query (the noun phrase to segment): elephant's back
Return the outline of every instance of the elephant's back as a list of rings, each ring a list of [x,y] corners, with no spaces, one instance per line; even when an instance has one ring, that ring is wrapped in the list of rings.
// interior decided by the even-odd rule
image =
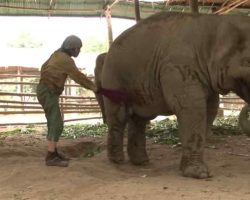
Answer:
[[[209,58],[209,53],[215,42],[216,31],[220,25],[227,17],[218,18],[218,16],[181,13],[165,13],[167,12],[154,15],[144,20],[133,26],[118,36],[111,46],[104,64],[103,75],[105,82],[109,82],[108,87],[112,86],[111,82],[113,81],[115,84],[128,85],[136,84],[143,81],[151,76],[157,77],[157,73],[159,73],[162,66],[167,67],[167,63],[170,62],[177,65],[192,65],[199,66],[194,63],[197,60],[193,59],[198,55],[202,53],[201,58]],[[205,59],[203,63],[207,63]],[[105,81],[108,79],[112,81]]]

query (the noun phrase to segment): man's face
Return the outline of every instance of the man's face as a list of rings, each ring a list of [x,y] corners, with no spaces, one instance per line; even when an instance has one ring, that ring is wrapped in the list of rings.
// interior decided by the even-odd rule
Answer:
[[[80,51],[81,48],[74,48],[72,52],[72,56],[75,57],[77,57],[79,55]]]

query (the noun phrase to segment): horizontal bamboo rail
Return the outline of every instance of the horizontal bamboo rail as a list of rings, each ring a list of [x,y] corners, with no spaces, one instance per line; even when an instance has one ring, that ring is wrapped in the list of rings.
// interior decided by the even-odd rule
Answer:
[[[36,85],[39,83],[35,82],[0,82],[0,85]],[[80,87],[78,88],[83,87],[81,85],[77,84],[67,84],[66,87]]]
[[[13,101],[5,100],[7,101],[3,100],[0,100],[0,103],[13,104],[23,104],[23,102],[21,101]],[[69,105],[74,106],[79,106],[79,103],[71,103],[67,101],[67,103],[59,103],[60,105],[65,106]],[[88,103],[90,104],[86,103],[83,105],[87,106],[99,106],[99,104],[94,102],[94,103]],[[24,103],[25,105],[30,104],[34,104],[41,105],[37,102],[26,102]],[[92,100],[94,101],[94,99]]]
[[[30,123],[24,122],[20,122],[16,123],[14,122],[12,123],[1,123],[0,126],[18,126],[22,125],[20,126],[25,125],[43,125],[48,123],[46,122],[28,122]],[[84,118],[79,118],[64,120],[64,122],[82,121],[87,120],[96,120],[101,118],[99,117],[86,117]]]
[[[34,110],[30,111],[6,111],[0,112],[0,116],[2,113],[2,115],[15,114],[44,114],[44,111],[42,110]],[[94,109],[90,108],[92,109],[78,110],[66,110],[62,111],[65,113],[63,114],[76,113],[82,114],[86,113],[84,114],[94,113],[98,113],[100,112],[99,108]]]
[[[36,94],[34,93],[18,93],[4,92],[0,92],[0,96],[29,96],[36,97]],[[89,97],[75,96],[61,95],[60,98],[76,99],[82,99],[86,100],[87,99],[92,100],[96,100],[96,98],[94,97]]]
[[[0,78],[9,78],[7,79],[12,78],[39,78],[39,75],[25,75],[19,74],[21,75],[17,74],[0,74]]]

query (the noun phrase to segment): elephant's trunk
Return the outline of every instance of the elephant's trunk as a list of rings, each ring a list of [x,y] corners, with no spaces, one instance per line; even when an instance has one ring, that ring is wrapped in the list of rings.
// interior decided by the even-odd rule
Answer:
[[[249,136],[250,136],[250,106],[248,105],[247,105],[243,107],[240,113],[239,118],[239,125],[243,132],[245,134]]]

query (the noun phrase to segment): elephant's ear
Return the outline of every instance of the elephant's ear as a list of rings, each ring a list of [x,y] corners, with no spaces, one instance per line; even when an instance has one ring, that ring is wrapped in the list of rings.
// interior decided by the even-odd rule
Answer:
[[[235,56],[236,58],[244,48],[244,38],[241,34],[240,30],[234,25],[228,22],[226,23],[222,23],[218,28],[216,36],[214,43],[209,61],[208,68],[213,88],[216,90],[218,89],[218,85],[222,86],[223,88],[227,88],[227,86],[226,79],[220,79],[221,77],[221,73],[223,73],[228,70],[229,66],[229,64]],[[237,67],[239,66],[234,66]]]

